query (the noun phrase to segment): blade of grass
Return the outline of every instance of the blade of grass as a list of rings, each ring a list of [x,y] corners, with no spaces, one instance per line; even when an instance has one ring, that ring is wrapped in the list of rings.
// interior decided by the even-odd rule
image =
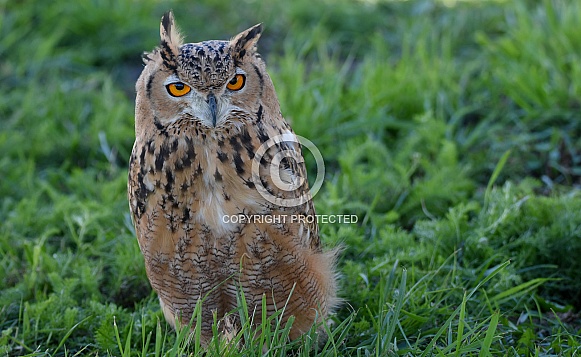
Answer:
[[[116,316],[114,316],[113,319],[114,330],[117,343],[121,356],[130,356],[131,346],[131,339],[133,324],[133,320],[131,320],[128,333],[125,342],[125,348],[123,348],[122,343],[120,336],[118,327],[116,321]]]
[[[61,340],[59,343],[59,344],[53,353],[52,356],[56,355],[56,354],[76,328],[85,322],[92,318],[92,316],[88,316],[79,322],[69,329],[65,335]]]
[[[150,342],[151,341],[152,331],[148,332],[147,334],[146,328],[146,324],[144,323],[145,319],[145,315],[143,312],[141,315],[141,328],[142,344],[142,348],[141,355],[143,356],[147,356]]]
[[[491,345],[493,341],[495,332],[498,325],[499,317],[500,313],[497,310],[492,316],[489,326],[484,339],[481,349],[479,353],[479,357],[491,356],[490,349]]]
[[[161,351],[163,347],[165,344],[165,338],[163,337],[161,325],[159,318],[157,319],[156,330],[156,334],[155,351],[155,355],[156,357],[160,357],[161,355]]]
[[[511,153],[511,150],[507,150],[502,156],[496,166],[488,182],[484,197],[484,209],[481,211],[485,212],[489,204],[490,194],[493,186],[505,165]]]
[[[490,298],[490,301],[499,304],[508,300],[516,298],[522,295],[526,294],[530,291],[535,289],[546,282],[549,281],[556,280],[549,278],[536,278],[531,280],[509,289],[502,292],[493,297]]]
[[[460,312],[458,324],[458,329],[456,343],[456,350],[455,355],[458,356],[460,355],[461,346],[463,337],[466,307],[467,297],[466,292],[464,292],[464,294],[462,302],[460,306]]]

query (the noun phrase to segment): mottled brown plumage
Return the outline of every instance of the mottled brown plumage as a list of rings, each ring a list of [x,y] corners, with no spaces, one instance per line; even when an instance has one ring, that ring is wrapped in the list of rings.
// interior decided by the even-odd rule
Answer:
[[[316,221],[296,219],[315,215],[308,189],[304,164],[299,160],[282,160],[279,173],[284,180],[301,183],[294,190],[283,190],[269,174],[269,165],[277,153],[287,150],[300,156],[301,150],[289,125],[282,116],[273,84],[256,49],[262,26],[257,25],[237,35],[230,41],[211,41],[183,44],[170,13],[166,13],[160,27],[161,45],[152,52],[144,54],[145,67],[136,84],[136,140],[131,154],[128,186],[130,206],[148,277],[159,298],[165,317],[170,324],[189,322],[196,302],[203,298],[202,343],[206,344],[211,337],[212,312],[216,312],[220,318],[237,309],[237,288],[244,292],[250,312],[257,311],[253,321],[260,324],[262,295],[266,295],[268,314],[282,308],[289,298],[283,320],[295,315],[291,339],[305,333],[317,319],[321,321],[331,312],[337,301],[333,251],[325,252],[321,248]],[[266,142],[269,148],[253,172],[252,162],[259,149]],[[232,221],[241,214],[254,217],[246,222]],[[284,204],[284,199],[297,198],[297,205]],[[260,187],[279,201],[267,200]],[[269,140],[281,136],[286,139],[272,144]]]

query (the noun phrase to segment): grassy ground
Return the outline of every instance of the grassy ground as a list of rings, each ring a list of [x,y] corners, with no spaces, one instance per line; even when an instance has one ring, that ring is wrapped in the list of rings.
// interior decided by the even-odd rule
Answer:
[[[0,355],[63,356],[200,355],[199,347],[183,332],[176,334],[167,327],[148,283],[128,213],[126,197],[127,162],[133,139],[133,84],[141,68],[140,53],[157,45],[160,14],[172,7],[189,41],[227,37],[260,21],[266,28],[261,44],[286,117],[292,120],[296,132],[311,139],[323,153],[328,177],[315,200],[318,214],[357,214],[359,224],[322,224],[321,231],[325,244],[346,246],[340,259],[342,307],[338,310],[328,343],[317,353],[313,333],[293,345],[285,340],[287,326],[264,327],[265,333],[254,341],[248,328],[240,333],[250,342],[238,349],[215,340],[207,355],[254,356],[268,346],[268,356],[284,356],[289,349],[302,356],[475,355],[578,355],[581,350],[581,277],[581,40],[581,1],[446,2],[433,0],[401,2],[381,1],[178,1],[163,3],[152,0],[0,1]]]

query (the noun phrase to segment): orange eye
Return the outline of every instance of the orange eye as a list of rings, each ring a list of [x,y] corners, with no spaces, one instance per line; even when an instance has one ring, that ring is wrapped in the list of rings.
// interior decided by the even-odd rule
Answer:
[[[191,87],[181,82],[175,82],[177,83],[172,83],[166,86],[167,90],[169,94],[175,97],[180,97],[185,95],[190,92],[191,88]]]
[[[236,74],[234,78],[226,85],[228,89],[233,91],[237,91],[243,88],[245,84],[245,76],[242,74]]]

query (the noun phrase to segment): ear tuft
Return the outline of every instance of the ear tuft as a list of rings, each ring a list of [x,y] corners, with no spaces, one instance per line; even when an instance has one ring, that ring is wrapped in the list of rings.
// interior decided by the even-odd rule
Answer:
[[[152,60],[152,56],[153,52],[143,52],[141,56],[143,63],[146,64],[150,61]]]
[[[261,35],[262,29],[262,25],[260,23],[240,33],[233,38],[230,42],[230,44],[233,49],[233,55],[236,61],[243,62],[245,57],[249,54],[256,53],[256,45]]]
[[[175,62],[175,58],[179,53],[179,48],[182,44],[182,37],[175,23],[173,13],[172,11],[167,11],[163,16],[161,20],[160,29],[161,46],[160,49],[162,56],[167,62]]]

